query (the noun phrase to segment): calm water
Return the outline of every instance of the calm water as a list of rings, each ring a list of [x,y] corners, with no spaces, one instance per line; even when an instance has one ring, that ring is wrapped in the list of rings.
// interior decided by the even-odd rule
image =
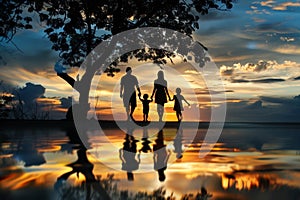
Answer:
[[[223,130],[220,138],[210,153],[204,157],[199,156],[199,151],[206,133],[206,128],[195,129],[187,128],[183,129],[171,128],[165,128],[161,131],[144,128],[127,131],[111,128],[104,129],[105,137],[96,130],[87,131],[87,144],[83,147],[73,128],[51,125],[43,126],[1,126],[0,131],[0,199],[96,199],[107,190],[112,197],[118,190],[127,190],[133,193],[140,191],[150,192],[164,186],[167,195],[171,194],[178,199],[184,194],[196,194],[203,186],[210,195],[209,199],[268,199],[272,200],[281,199],[300,199],[300,125],[240,124],[228,124]],[[114,175],[112,181],[107,177],[109,173]],[[163,168],[159,174],[156,168]],[[113,186],[107,189],[107,185]]]

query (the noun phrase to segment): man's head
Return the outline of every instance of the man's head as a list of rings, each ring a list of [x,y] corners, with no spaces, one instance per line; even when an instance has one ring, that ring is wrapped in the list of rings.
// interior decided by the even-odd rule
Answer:
[[[126,69],[126,73],[129,74],[133,71],[132,70],[131,67],[127,67]]]

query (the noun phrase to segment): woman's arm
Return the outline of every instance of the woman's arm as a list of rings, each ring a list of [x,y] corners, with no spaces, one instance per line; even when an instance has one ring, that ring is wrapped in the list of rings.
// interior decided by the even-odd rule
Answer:
[[[168,91],[167,84],[167,80],[166,82],[165,91],[170,101],[171,98]]]
[[[125,161],[123,155],[123,149],[121,149],[123,148],[119,149],[119,156],[120,160],[124,163]]]
[[[151,97],[152,100],[153,98],[153,97],[157,89],[156,86],[155,82],[154,85],[153,91]]]

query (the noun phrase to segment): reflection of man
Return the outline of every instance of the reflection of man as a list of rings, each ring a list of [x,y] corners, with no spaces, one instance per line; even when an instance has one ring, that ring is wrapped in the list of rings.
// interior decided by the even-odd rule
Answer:
[[[138,169],[141,161],[140,158],[140,154],[141,153],[137,154],[137,147],[136,143],[139,141],[134,139],[134,137],[128,134],[126,134],[125,141],[123,144],[123,148],[119,150],[119,158],[121,159],[122,163],[122,170],[128,171],[127,172],[127,177],[129,181],[133,181],[134,179],[133,171]]]
[[[136,99],[136,95],[135,88],[137,89],[139,93],[138,92],[139,97],[141,94],[137,79],[134,75],[130,74],[132,73],[132,71],[131,67],[127,67],[126,70],[126,75],[124,75],[121,79],[120,97],[123,98],[123,103],[126,110],[127,115],[128,119],[127,117],[128,121],[130,118],[133,119],[133,116],[132,116],[137,104]]]

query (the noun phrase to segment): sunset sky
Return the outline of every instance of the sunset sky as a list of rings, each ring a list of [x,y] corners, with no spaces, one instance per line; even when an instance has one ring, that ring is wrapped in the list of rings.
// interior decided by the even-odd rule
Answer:
[[[220,109],[227,102],[227,121],[255,121],[264,122],[269,121],[280,122],[295,121],[300,122],[300,21],[300,1],[274,1],[238,1],[230,12],[211,11],[207,16],[202,16],[199,23],[201,28],[195,34],[195,38],[208,48],[208,53],[217,67],[223,79],[222,85],[216,76],[205,76],[206,70],[199,73],[188,63],[179,63],[175,65],[167,65],[164,70],[170,91],[173,95],[176,87],[182,87],[182,94],[193,106],[185,107],[184,120],[209,120],[208,112],[210,108]],[[57,53],[51,50],[51,45],[41,28],[37,26],[34,30],[19,32],[13,40],[21,51],[10,44],[1,44],[0,49],[0,68],[1,72],[0,79],[4,81],[0,89],[3,91],[16,86],[21,87],[25,97],[28,101],[37,101],[41,106],[42,111],[50,111],[50,119],[59,119],[64,118],[66,109],[71,105],[72,88],[57,76],[53,68],[55,62],[59,59]],[[125,110],[119,97],[119,82],[127,65],[121,64],[121,72],[112,78],[105,75],[97,77],[101,81],[96,85],[98,89],[91,99],[93,105],[97,104],[97,114],[100,119],[124,119]],[[133,68],[133,74],[137,76],[140,82],[142,92],[151,95],[153,82],[160,68],[150,63],[129,63]],[[176,120],[175,114],[172,109],[173,101],[166,104],[167,120]],[[226,100],[217,98],[215,102],[210,102],[210,95],[218,95],[224,85]],[[141,119],[143,105],[139,102],[135,115],[137,119]],[[150,116],[154,121],[157,117],[155,103],[152,102]],[[69,73],[76,78],[77,69],[69,69]],[[36,85],[40,85],[46,90],[37,90]],[[205,79],[209,79],[209,91]],[[208,62],[207,67],[215,65]],[[200,117],[198,111],[200,107]]]

